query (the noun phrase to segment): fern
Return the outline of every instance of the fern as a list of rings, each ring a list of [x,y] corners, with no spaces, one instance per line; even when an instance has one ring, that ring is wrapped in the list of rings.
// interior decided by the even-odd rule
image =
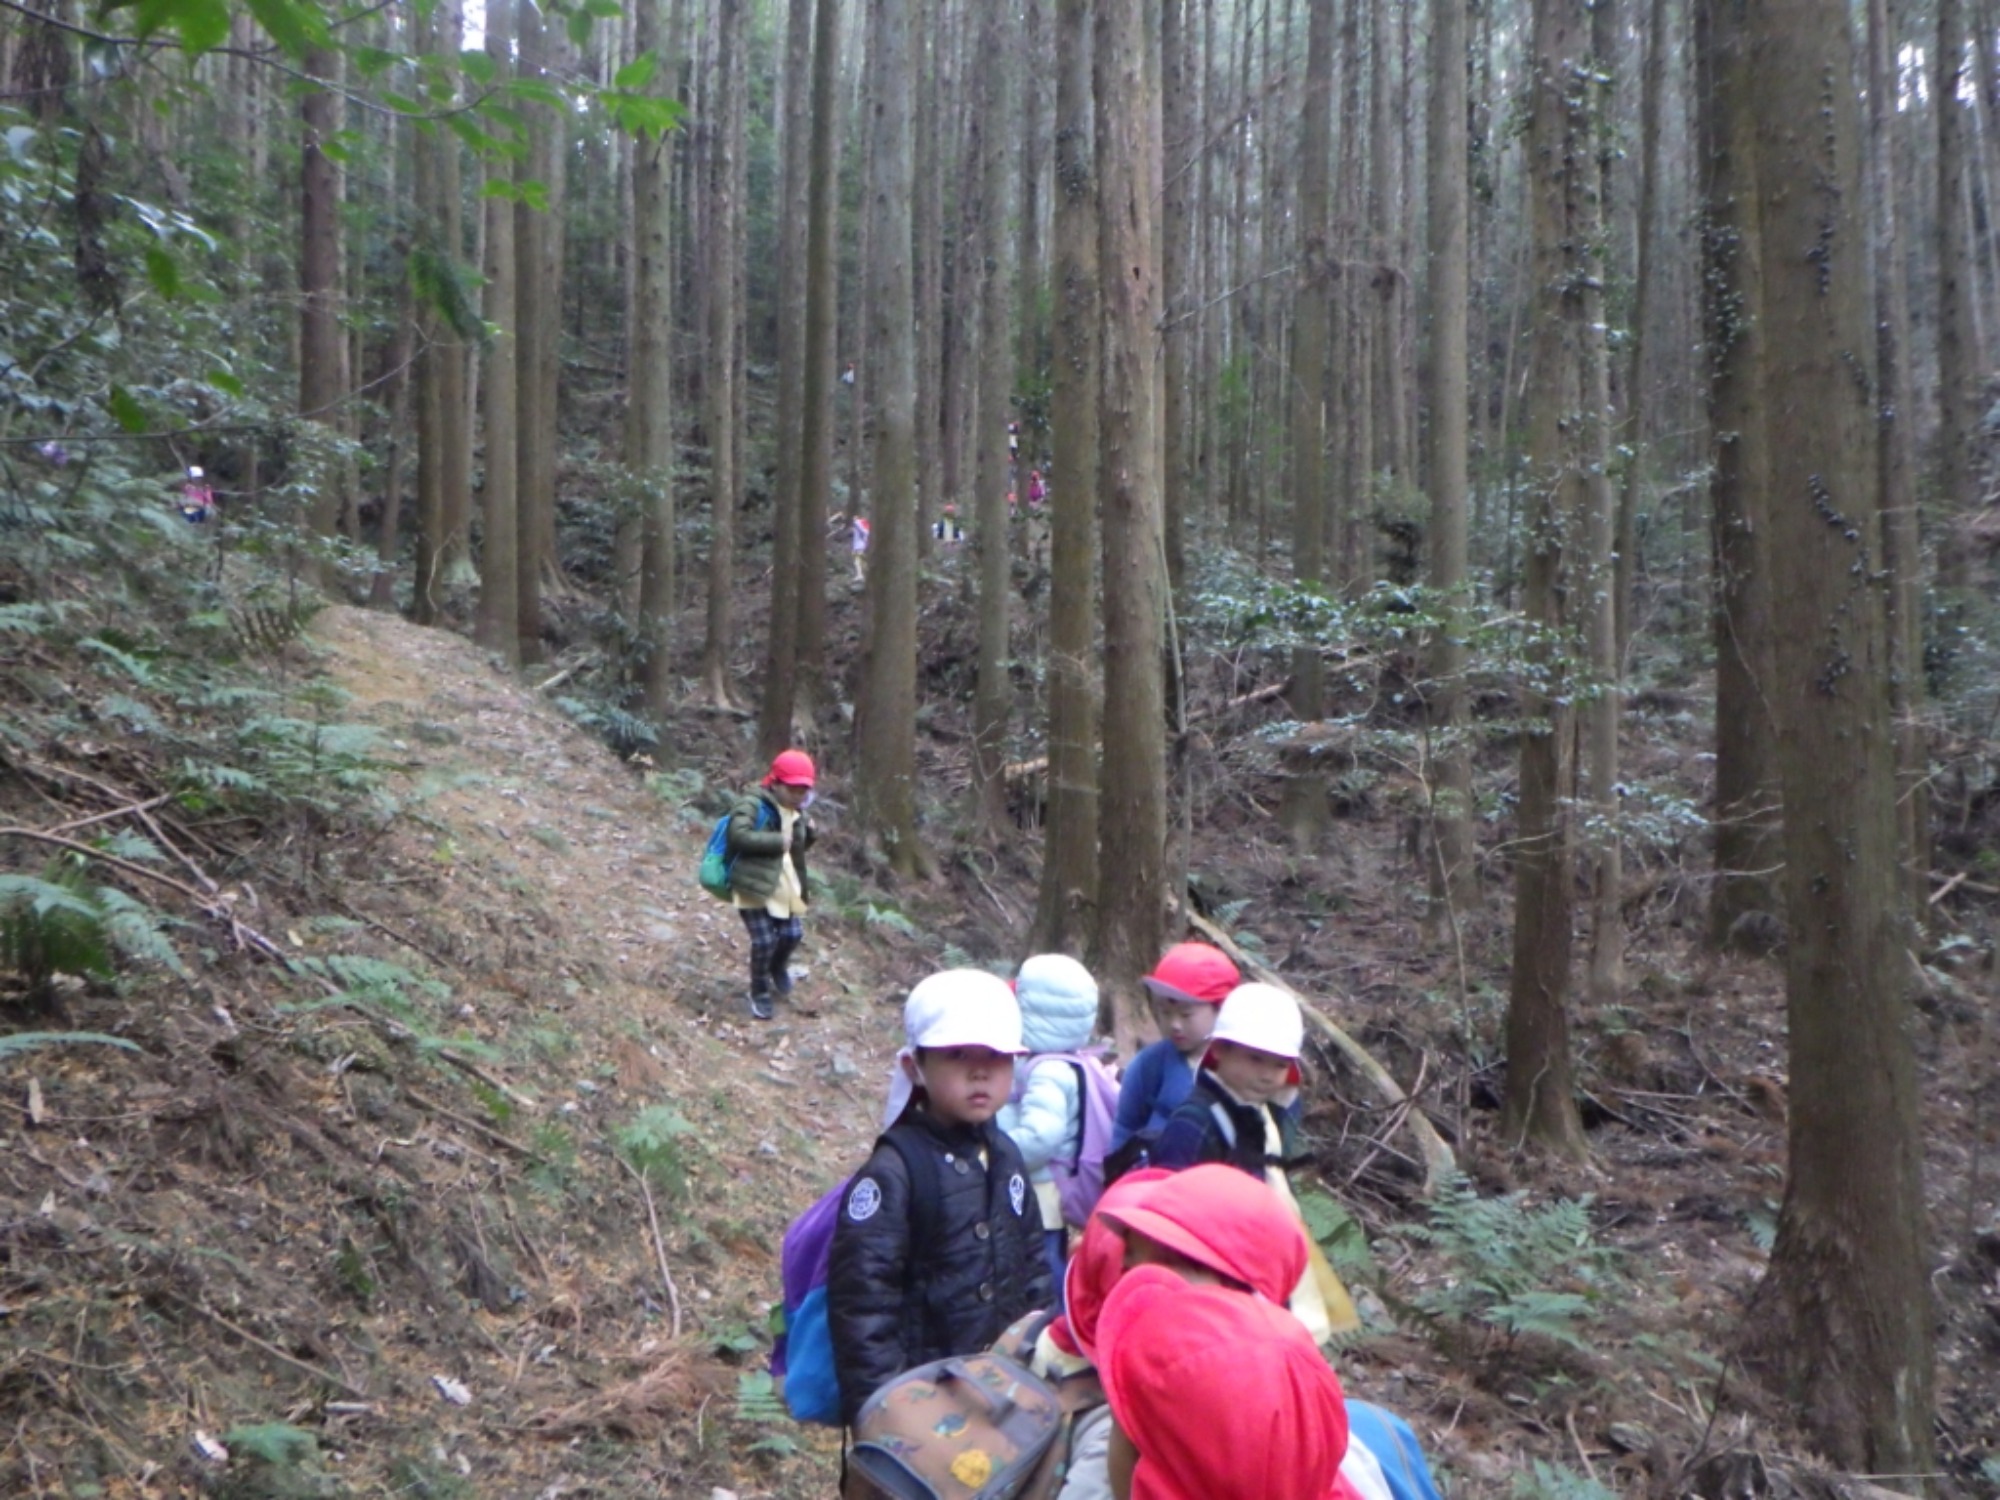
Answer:
[[[1447,1262],[1448,1273],[1439,1283],[1420,1289],[1411,1300],[1420,1311],[1443,1320],[1485,1326],[1511,1337],[1530,1332],[1581,1348],[1584,1343],[1583,1326],[1614,1271],[1612,1252],[1596,1244],[1589,1216],[1590,1197],[1529,1206],[1522,1193],[1482,1199],[1465,1179],[1459,1177],[1431,1204],[1429,1225],[1410,1226],[1408,1233],[1432,1245]]]
[[[171,920],[149,906],[115,887],[99,887],[97,895],[111,943],[122,956],[136,963],[157,963],[183,978],[192,977],[179,953],[160,931],[162,924]]]
[[[685,1185],[686,1170],[680,1140],[692,1132],[693,1127],[677,1110],[665,1105],[653,1105],[644,1109],[630,1122],[614,1131],[613,1140],[621,1156],[655,1186],[670,1194],[678,1194]]]
[[[101,906],[89,894],[79,867],[51,866],[52,878],[0,873],[0,962],[27,978],[32,988],[43,988],[56,974],[110,975],[110,947]]]
[[[751,1453],[767,1453],[777,1457],[786,1457],[796,1452],[798,1444],[788,1431],[772,1430],[789,1426],[791,1419],[774,1379],[767,1371],[747,1370],[739,1373],[736,1402],[736,1416],[739,1421],[766,1429],[765,1435],[750,1445]]]
[[[120,668],[137,683],[143,686],[153,683],[153,671],[151,665],[98,635],[81,642],[83,648],[103,655]]]

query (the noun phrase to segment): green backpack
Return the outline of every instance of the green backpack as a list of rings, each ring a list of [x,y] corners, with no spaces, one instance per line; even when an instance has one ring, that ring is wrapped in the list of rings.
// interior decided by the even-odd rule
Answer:
[[[698,880],[702,888],[716,898],[726,901],[732,899],[734,855],[728,850],[728,833],[732,814],[724,814],[715,824],[705,848],[698,872]],[[766,827],[766,814],[770,811],[768,803],[759,799],[754,829],[760,830]]]

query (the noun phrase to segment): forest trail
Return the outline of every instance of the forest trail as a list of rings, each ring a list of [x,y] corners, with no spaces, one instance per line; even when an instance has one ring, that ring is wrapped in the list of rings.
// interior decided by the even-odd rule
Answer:
[[[645,784],[643,768],[625,764],[459,634],[415,626],[395,615],[335,606],[314,621],[334,681],[352,697],[343,714],[382,730],[402,765],[394,792],[417,805],[387,841],[378,889],[402,915],[389,921],[461,971],[455,990],[469,1031],[498,1052],[491,1073],[528,1101],[514,1135],[556,1127],[609,1135],[650,1106],[667,1105],[691,1124],[684,1195],[660,1203],[668,1259],[692,1338],[758,1329],[778,1283],[776,1249],[785,1222],[860,1158],[876,1127],[880,1080],[899,1038],[894,995],[834,921],[809,919],[797,1000],[768,1025],[747,1019],[744,935],[734,913],[702,892],[693,876],[711,816],[664,802]],[[661,1294],[656,1255],[643,1216],[595,1226],[602,1242],[579,1252],[577,1267]],[[775,1470],[819,1466],[766,1460],[739,1477],[727,1442],[703,1475],[770,1495]],[[644,1348],[663,1345],[668,1313],[657,1306],[650,1335],[620,1319],[617,1337],[637,1333],[631,1348],[604,1352],[643,1381]],[[551,1304],[585,1308],[604,1300],[592,1287],[548,1288]],[[716,1443],[714,1416],[703,1433],[675,1433],[674,1447]],[[727,1412],[735,1394],[709,1380],[702,1392]],[[407,869],[424,898],[393,894]],[[742,1368],[761,1367],[763,1348],[747,1352]],[[513,1385],[497,1367],[488,1386]],[[693,1426],[694,1412],[662,1414]],[[510,1420],[531,1419],[532,1398]]]

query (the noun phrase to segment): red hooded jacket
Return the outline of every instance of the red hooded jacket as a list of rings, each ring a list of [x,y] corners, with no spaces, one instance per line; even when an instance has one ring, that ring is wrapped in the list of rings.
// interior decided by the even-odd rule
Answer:
[[[1341,1386],[1302,1325],[1283,1307],[1255,1294],[1190,1284],[1162,1266],[1146,1265],[1125,1273],[1106,1300],[1098,1326],[1099,1369],[1114,1416],[1139,1453],[1131,1500],[1353,1500],[1354,1493],[1339,1473],[1349,1436]]]

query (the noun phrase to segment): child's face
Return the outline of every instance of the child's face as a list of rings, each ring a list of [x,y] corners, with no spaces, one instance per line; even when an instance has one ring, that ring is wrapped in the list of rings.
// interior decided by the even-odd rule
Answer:
[[[770,788],[773,797],[783,806],[789,810],[796,811],[803,807],[811,791],[810,787],[775,781]]]
[[[1215,1025],[1219,1008],[1218,1004],[1195,1001],[1179,1001],[1154,996],[1152,1003],[1154,1018],[1161,1033],[1183,1056],[1196,1056],[1202,1051]]]
[[[1141,1265],[1160,1265],[1193,1285],[1232,1286],[1236,1284],[1209,1267],[1137,1231],[1128,1229],[1125,1233],[1126,1245],[1123,1269],[1129,1271]]]
[[[979,1045],[924,1049],[915,1061],[918,1078],[927,1094],[932,1115],[951,1123],[979,1125],[993,1118],[1012,1091],[1014,1057]]]
[[[1214,1044],[1212,1068],[1218,1077],[1237,1097],[1250,1104],[1265,1105],[1287,1085],[1292,1060],[1279,1055],[1248,1047],[1238,1043],[1223,1041]]]

